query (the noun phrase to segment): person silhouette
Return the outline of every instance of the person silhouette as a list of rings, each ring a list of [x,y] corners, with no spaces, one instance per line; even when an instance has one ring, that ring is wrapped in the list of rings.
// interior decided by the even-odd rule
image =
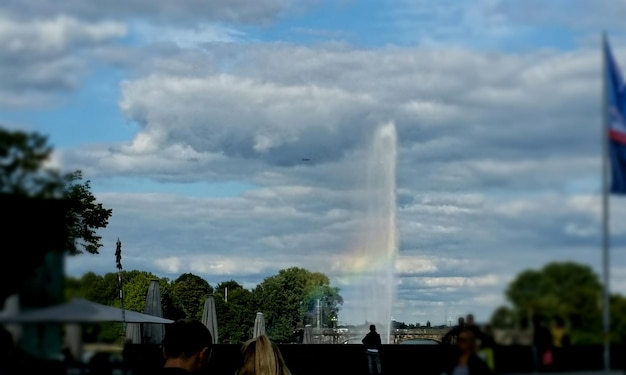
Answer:
[[[162,349],[165,360],[164,366],[159,373],[163,375],[178,375],[206,373],[211,355],[213,346],[212,336],[209,330],[200,320],[185,318],[166,325],[164,338],[162,344]]]
[[[456,340],[459,334],[465,325],[465,321],[464,317],[460,317],[459,316],[457,325],[453,327],[446,333],[442,339],[442,343],[445,344],[456,344]]]
[[[445,363],[442,375],[455,375],[459,374],[472,375],[493,375],[493,372],[485,361],[478,356],[477,351],[477,347],[478,343],[474,331],[468,327],[463,327],[460,330],[456,339],[456,346],[452,356]]]
[[[369,327],[369,331],[362,340],[362,344],[364,345],[369,374],[381,374],[382,370],[380,352],[382,348],[382,344],[380,334],[377,333],[375,324],[371,324]]]
[[[551,369],[553,364],[553,341],[552,334],[546,324],[543,317],[539,316],[534,316],[533,319],[533,345],[532,345],[534,361],[534,371],[537,372],[547,371]]]

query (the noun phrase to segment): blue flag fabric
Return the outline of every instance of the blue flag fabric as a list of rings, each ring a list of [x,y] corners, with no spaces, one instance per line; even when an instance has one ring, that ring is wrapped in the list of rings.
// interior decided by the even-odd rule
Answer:
[[[606,107],[608,123],[608,156],[611,168],[611,177],[610,192],[614,194],[626,194],[626,116],[626,87],[620,69],[612,54],[610,46],[606,38],[604,40],[604,59],[606,66],[605,72],[606,72],[605,80],[607,93]]]

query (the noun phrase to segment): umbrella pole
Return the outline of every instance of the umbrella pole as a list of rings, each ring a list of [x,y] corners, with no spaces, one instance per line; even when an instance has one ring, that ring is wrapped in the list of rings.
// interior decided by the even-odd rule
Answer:
[[[122,326],[123,330],[122,334],[123,340],[126,340],[126,324],[124,303],[123,284],[122,279],[121,248],[121,242],[118,237],[116,244],[116,253],[115,251],[116,259],[116,266],[118,270],[118,279],[119,293],[121,305],[122,319]]]

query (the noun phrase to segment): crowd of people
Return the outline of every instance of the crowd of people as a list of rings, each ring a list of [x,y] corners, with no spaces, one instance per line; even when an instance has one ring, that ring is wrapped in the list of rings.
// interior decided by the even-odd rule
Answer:
[[[463,374],[467,375],[484,374],[493,374],[495,370],[495,364],[494,353],[495,341],[488,326],[482,329],[475,323],[473,314],[469,314],[463,317],[458,318],[458,322],[443,338],[442,343],[446,345],[455,345],[458,350],[455,353],[455,357],[448,361],[449,367],[442,373],[450,375]],[[549,372],[558,371],[565,367],[567,360],[564,355],[565,349],[570,343],[569,335],[564,321],[558,318],[550,321],[537,316],[533,320],[533,368],[535,372]]]

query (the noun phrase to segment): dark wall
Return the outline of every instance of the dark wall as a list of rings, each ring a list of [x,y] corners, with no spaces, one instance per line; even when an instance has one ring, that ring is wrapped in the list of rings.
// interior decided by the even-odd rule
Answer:
[[[303,345],[299,344],[281,344],[279,347],[291,372],[295,375],[320,374],[330,375],[361,374],[367,374],[366,361],[363,346],[356,344],[352,345],[322,344]],[[407,368],[412,368],[424,375],[441,373],[441,367],[444,351],[441,347],[433,345],[389,345],[384,347],[381,356],[383,371],[387,374],[397,374],[406,372]],[[162,356],[158,345],[128,345],[125,354],[126,366],[131,369],[134,375],[154,374],[155,370],[163,364]],[[219,344],[214,347],[208,373],[212,375],[234,375],[240,363],[240,344]]]
[[[365,354],[361,345],[355,344],[342,345],[324,344],[281,344],[279,347],[293,375],[323,375],[367,374]],[[444,364],[452,352],[452,347],[437,345],[384,345],[381,356],[383,372],[387,375],[411,373],[418,373],[422,375],[440,375]],[[503,346],[495,348],[494,355],[497,373],[533,373],[533,355],[532,348],[528,346]],[[601,370],[603,366],[602,345],[590,346],[573,346],[561,354],[562,366],[555,370]],[[135,345],[128,349],[126,363],[133,371],[133,375],[153,374],[155,369],[162,365],[162,355],[157,345]],[[210,375],[233,375],[238,367],[240,358],[240,344],[219,344],[214,347],[209,370]],[[626,348],[616,345],[612,349],[612,369],[624,369],[624,357],[626,357]]]

